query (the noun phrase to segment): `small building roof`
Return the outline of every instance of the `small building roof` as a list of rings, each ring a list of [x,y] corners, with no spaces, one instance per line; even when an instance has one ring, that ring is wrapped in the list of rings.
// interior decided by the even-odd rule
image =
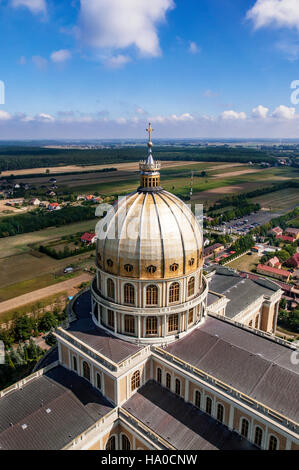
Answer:
[[[285,232],[288,233],[294,233],[292,234],[297,235],[299,232],[299,228],[296,228],[290,227],[286,229]]]
[[[86,232],[81,236],[81,240],[84,241],[89,241],[89,242],[93,240],[96,235],[97,234],[93,233]]]
[[[287,241],[293,243],[295,240],[295,238],[291,236],[281,235],[277,235],[276,237],[277,239],[281,239],[283,241]]]
[[[265,265],[261,264],[258,264],[257,269],[258,270],[262,270],[266,272],[269,272],[269,274],[275,274],[280,275],[284,277],[288,277],[290,276],[290,272],[289,271],[280,269]]]

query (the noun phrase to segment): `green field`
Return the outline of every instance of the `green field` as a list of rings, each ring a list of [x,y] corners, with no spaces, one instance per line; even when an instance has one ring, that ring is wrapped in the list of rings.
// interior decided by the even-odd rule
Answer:
[[[286,211],[290,210],[299,204],[299,193],[297,188],[291,188],[289,189],[285,189],[254,198],[252,200],[253,202],[257,202],[261,204],[261,206],[269,209],[272,211]]]
[[[53,227],[30,233],[0,239],[0,258],[8,257],[13,255],[26,253],[30,251],[32,245],[41,244],[49,240],[76,233],[82,231],[82,232],[94,230],[98,219],[85,221],[59,227]]]

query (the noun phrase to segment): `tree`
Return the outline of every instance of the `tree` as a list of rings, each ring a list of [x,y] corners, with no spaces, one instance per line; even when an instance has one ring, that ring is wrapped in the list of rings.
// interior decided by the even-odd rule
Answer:
[[[48,312],[40,318],[38,325],[39,330],[42,331],[46,332],[50,330],[51,328],[55,328],[57,326],[58,322],[56,317],[53,312]]]
[[[16,318],[14,322],[14,328],[15,338],[18,342],[19,340],[24,341],[28,340],[31,336],[34,328],[35,328],[35,320],[30,317],[26,315],[24,315]]]

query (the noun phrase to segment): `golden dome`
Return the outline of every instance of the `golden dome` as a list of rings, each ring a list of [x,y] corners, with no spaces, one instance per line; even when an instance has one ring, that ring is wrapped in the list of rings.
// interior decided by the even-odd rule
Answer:
[[[174,195],[161,189],[140,188],[138,191],[122,199],[110,210],[98,231],[97,252],[97,264],[102,270],[115,275],[143,279],[163,279],[180,277],[195,271],[202,265],[202,239],[201,230],[195,217],[187,205]]]
[[[143,279],[162,279],[175,278],[189,274],[201,267],[203,263],[202,250],[202,233],[199,225],[190,208],[174,195],[163,190],[160,184],[160,163],[153,160],[152,151],[151,134],[153,130],[150,123],[147,130],[149,134],[148,153],[147,159],[140,162],[141,185],[135,193],[121,199],[110,210],[105,218],[97,226],[98,239],[97,244],[97,264],[100,269],[113,275]]]

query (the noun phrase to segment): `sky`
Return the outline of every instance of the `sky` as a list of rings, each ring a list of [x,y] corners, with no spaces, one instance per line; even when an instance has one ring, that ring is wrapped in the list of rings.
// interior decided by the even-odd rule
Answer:
[[[32,0],[0,0],[0,139],[71,139],[144,138],[147,121],[151,121],[155,130],[153,136],[157,138],[299,138],[299,0]]]

